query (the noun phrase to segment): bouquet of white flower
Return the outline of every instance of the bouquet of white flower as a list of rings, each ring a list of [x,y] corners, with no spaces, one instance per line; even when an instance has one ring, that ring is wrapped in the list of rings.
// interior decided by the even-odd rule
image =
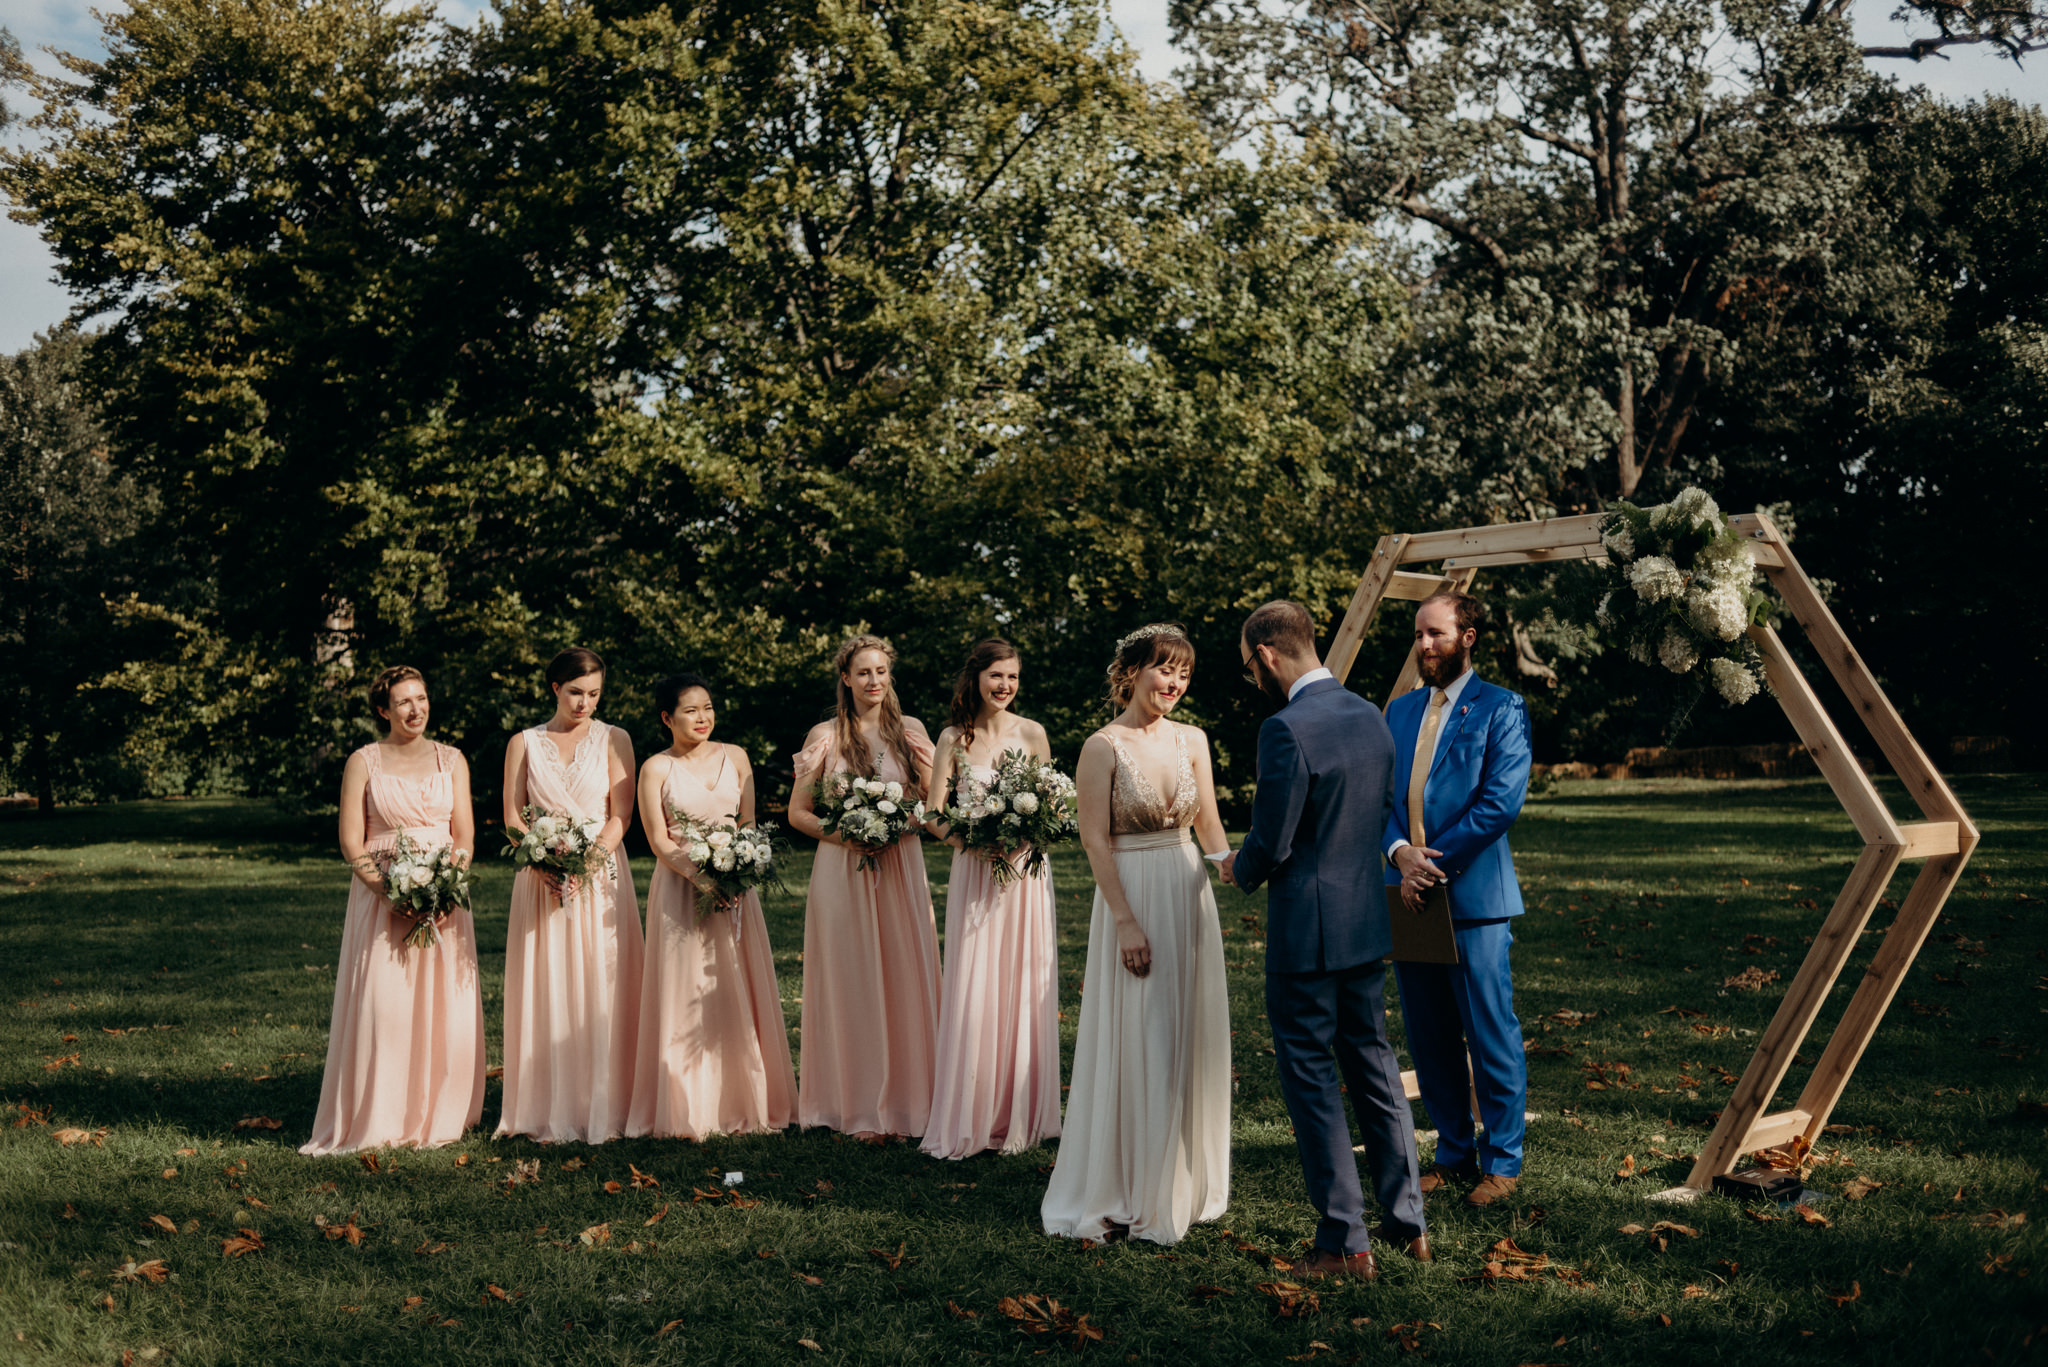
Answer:
[[[1606,589],[1595,614],[1599,627],[1618,636],[1634,660],[1686,676],[1704,661],[1702,689],[1710,687],[1732,705],[1746,702],[1766,686],[1762,657],[1745,629],[1769,618],[1770,600],[1755,586],[1756,566],[1750,546],[1733,529],[1709,494],[1689,486],[1668,503],[1646,508],[1623,502],[1601,523],[1602,544],[1607,556]]]
[[[967,850],[983,852],[989,859],[994,882],[1000,887],[1022,876],[1036,876],[1043,868],[1048,850],[1078,835],[1075,782],[1048,762],[1014,749],[1005,751],[996,762],[994,778],[985,783],[972,777],[963,763],[952,803],[942,813]],[[1011,860],[1021,851],[1025,855],[1021,870]]]
[[[424,852],[401,830],[392,848],[376,857],[385,882],[385,894],[396,914],[415,921],[405,940],[409,946],[423,947],[438,943],[435,919],[449,912],[471,908],[471,876],[467,865],[454,862],[452,846]]]
[[[700,895],[698,910],[700,916],[723,909],[746,892],[762,886],[784,887],[777,870],[777,860],[789,844],[772,822],[743,827],[730,823],[702,823],[671,807],[670,819],[679,829],[679,846],[697,868],[697,876],[693,881]]]
[[[824,832],[863,849],[856,871],[867,871],[879,868],[879,855],[906,834],[922,827],[927,815],[922,800],[907,800],[902,784],[841,771],[822,776],[817,784],[814,808]]]
[[[596,819],[583,819],[528,804],[520,813],[526,829],[507,827],[505,853],[520,868],[533,868],[556,881],[563,906],[573,897],[582,879],[612,870],[612,853],[597,840],[604,823]]]

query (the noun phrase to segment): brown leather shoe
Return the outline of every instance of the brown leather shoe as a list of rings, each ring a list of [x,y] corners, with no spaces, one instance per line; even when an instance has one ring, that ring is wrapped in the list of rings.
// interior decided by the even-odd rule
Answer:
[[[1433,1163],[1419,1178],[1419,1189],[1425,1196],[1447,1186],[1472,1184],[1479,1180],[1480,1175],[1476,1167],[1454,1167]]]
[[[1354,1255],[1344,1255],[1329,1252],[1318,1247],[1312,1250],[1308,1257],[1295,1266],[1293,1275],[1308,1280],[1322,1280],[1330,1278],[1348,1278],[1361,1281],[1371,1281],[1377,1279],[1378,1271],[1374,1255],[1370,1250]]]
[[[1512,1194],[1519,1183],[1519,1177],[1494,1174],[1486,1174],[1464,1198],[1463,1203],[1468,1207],[1483,1208]]]
[[[1419,1262],[1433,1262],[1433,1254],[1426,1233],[1408,1237],[1395,1233],[1389,1226],[1383,1225],[1371,1229],[1368,1236],[1373,1243],[1404,1252],[1407,1256]]]

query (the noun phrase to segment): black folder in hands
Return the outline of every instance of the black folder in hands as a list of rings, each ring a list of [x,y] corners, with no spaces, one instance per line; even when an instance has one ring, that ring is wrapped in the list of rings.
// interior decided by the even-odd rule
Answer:
[[[1403,962],[1457,964],[1459,960],[1447,894],[1443,886],[1439,884],[1429,890],[1420,913],[1411,909],[1403,899],[1399,885],[1387,886],[1385,890],[1392,930],[1391,960]]]

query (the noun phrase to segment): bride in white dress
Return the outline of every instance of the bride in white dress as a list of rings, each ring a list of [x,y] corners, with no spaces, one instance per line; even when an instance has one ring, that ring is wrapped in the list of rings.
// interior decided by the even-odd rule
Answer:
[[[1168,718],[1187,688],[1195,651],[1178,628],[1153,624],[1120,641],[1109,682],[1121,715],[1086,741],[1077,771],[1081,840],[1097,884],[1068,1107],[1056,1165],[1042,1204],[1043,1227],[1052,1235],[1105,1239],[1132,1237],[1173,1245],[1193,1222],[1219,1218],[1228,1203],[1231,1074],[1229,1013],[1218,915],[1206,869],[1187,828],[1218,858],[1228,847],[1217,809],[1208,741],[1202,730]]]

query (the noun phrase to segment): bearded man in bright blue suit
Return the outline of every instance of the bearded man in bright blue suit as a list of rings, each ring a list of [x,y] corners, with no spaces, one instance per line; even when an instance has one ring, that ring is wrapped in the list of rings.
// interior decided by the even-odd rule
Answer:
[[[1483,605],[1466,594],[1446,592],[1423,601],[1416,614],[1416,657],[1424,685],[1389,704],[1387,718],[1395,743],[1395,808],[1385,827],[1389,887],[1399,884],[1403,901],[1417,910],[1439,886],[1448,898],[1459,963],[1396,963],[1403,1020],[1423,1101],[1439,1132],[1433,1165],[1420,1179],[1423,1192],[1469,1184],[1465,1204],[1480,1208],[1512,1193],[1522,1172],[1527,1082],[1520,1024],[1514,1012],[1509,953],[1511,920],[1525,911],[1506,835],[1526,797],[1531,758],[1527,709],[1520,695],[1478,679],[1471,669],[1472,649],[1485,622]],[[1477,1137],[1470,1109],[1475,1096],[1485,1133]]]

